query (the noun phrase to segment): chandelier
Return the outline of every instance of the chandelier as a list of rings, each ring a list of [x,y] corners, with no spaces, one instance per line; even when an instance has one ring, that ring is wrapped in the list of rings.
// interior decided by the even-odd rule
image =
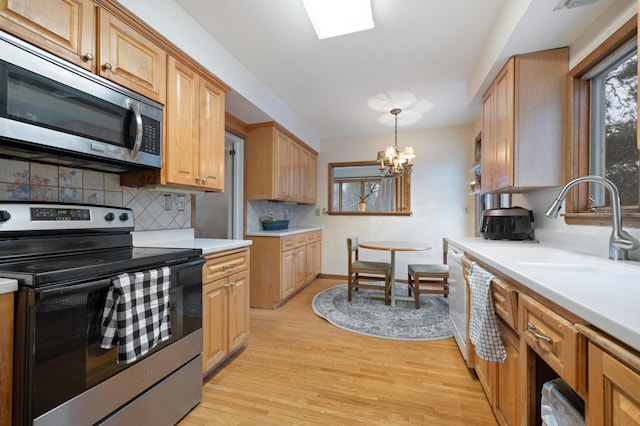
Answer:
[[[381,175],[399,175],[403,173],[411,174],[412,168],[411,160],[416,157],[412,146],[406,146],[403,152],[398,149],[397,138],[397,129],[398,115],[402,110],[398,108],[394,108],[390,112],[395,118],[395,144],[387,147],[384,151],[379,151],[377,155],[377,162],[380,162],[379,170],[381,171]]]

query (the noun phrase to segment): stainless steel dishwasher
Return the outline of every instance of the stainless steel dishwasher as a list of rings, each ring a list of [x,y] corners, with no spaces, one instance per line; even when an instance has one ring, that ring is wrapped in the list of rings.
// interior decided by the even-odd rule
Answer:
[[[466,360],[467,354],[466,346],[467,338],[467,299],[466,282],[463,274],[462,263],[462,258],[464,253],[449,243],[447,254],[447,262],[449,266],[449,276],[448,280],[449,288],[449,314],[452,326],[452,332],[464,359]]]

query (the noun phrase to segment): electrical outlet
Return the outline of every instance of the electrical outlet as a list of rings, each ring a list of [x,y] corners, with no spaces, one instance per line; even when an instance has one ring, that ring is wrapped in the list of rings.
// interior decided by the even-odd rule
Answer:
[[[464,214],[470,214],[470,208],[468,206],[464,206],[463,210]]]
[[[315,211],[315,216],[320,216],[321,213],[321,209],[320,208],[316,208]]]
[[[177,209],[180,211],[184,211],[185,209],[185,196],[181,195],[176,198]]]
[[[167,211],[171,210],[172,208],[172,199],[170,194],[165,194],[164,196],[163,194],[164,202],[164,210]]]

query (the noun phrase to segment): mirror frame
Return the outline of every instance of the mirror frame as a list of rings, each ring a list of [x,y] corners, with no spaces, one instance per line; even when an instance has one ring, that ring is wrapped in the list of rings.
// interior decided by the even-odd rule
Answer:
[[[331,210],[333,203],[333,185],[332,172],[334,167],[370,166],[377,166],[380,164],[376,161],[358,161],[356,162],[346,162],[328,163],[328,203],[327,214],[332,215],[353,215],[360,216],[364,215],[375,216],[412,216],[411,205],[411,174],[405,174],[401,177],[403,180],[402,184],[403,186],[401,194],[396,194],[397,204],[402,210],[393,212],[373,211],[364,211],[336,212]]]

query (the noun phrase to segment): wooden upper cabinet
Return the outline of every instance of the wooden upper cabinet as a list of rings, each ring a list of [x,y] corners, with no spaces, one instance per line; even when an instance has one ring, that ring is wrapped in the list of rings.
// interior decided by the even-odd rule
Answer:
[[[315,204],[317,200],[317,155],[307,150],[303,150],[301,154],[301,163],[302,167],[301,180],[302,183],[301,194],[302,201],[309,204]]]
[[[275,157],[273,160],[274,165],[275,183],[276,187],[275,198],[277,199],[284,200],[288,199],[290,191],[290,176],[291,160],[290,151],[292,143],[290,138],[285,134],[276,130],[275,138],[276,142]]]
[[[0,28],[55,55],[75,64],[90,70],[94,70],[95,44],[95,8],[92,0],[6,0],[0,2]]]
[[[121,20],[102,9],[98,9],[99,19],[99,59],[98,73],[102,76],[111,80],[160,103],[165,104],[166,82],[166,67],[167,55],[165,51],[143,35]]]
[[[316,200],[317,153],[306,146],[275,123],[263,123],[249,126],[245,147],[245,169],[247,173],[245,190],[247,199],[259,199],[295,202],[305,204],[314,204]]]
[[[200,119],[199,150],[199,166],[202,186],[208,189],[224,191],[224,136],[225,92],[216,84],[202,76],[200,80],[200,97],[199,102],[200,108],[199,115]]]
[[[166,52],[143,33],[96,4],[91,0],[0,0],[0,28],[65,60],[89,70],[101,76],[160,103],[165,104],[166,82]]]
[[[196,177],[199,179],[199,117],[197,112],[199,100],[199,76],[189,67],[177,61],[173,58],[169,58],[168,80],[169,84],[166,112],[166,127],[164,159],[164,165],[167,182],[186,185],[196,185]]]
[[[562,148],[566,119],[566,78],[568,71],[568,48],[556,49],[514,56],[507,63],[483,97],[482,118],[482,192],[521,192],[562,185],[564,180]]]
[[[165,146],[165,183],[190,186],[213,191],[222,191],[224,187],[224,90],[213,82],[196,72],[190,67],[170,57],[169,62],[169,89],[167,98],[166,119],[167,128]]]

